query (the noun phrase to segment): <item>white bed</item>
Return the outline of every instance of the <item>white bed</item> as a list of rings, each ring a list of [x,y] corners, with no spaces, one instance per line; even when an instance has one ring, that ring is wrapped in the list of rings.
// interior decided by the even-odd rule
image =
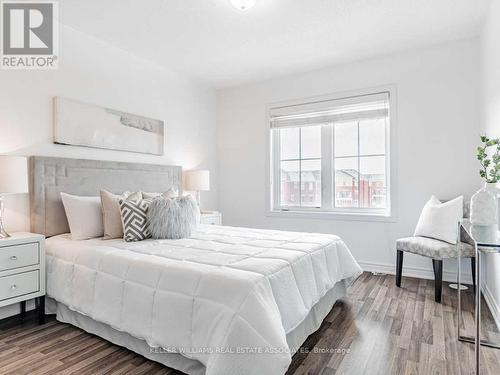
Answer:
[[[30,199],[32,232],[46,234],[47,288],[49,312],[57,313],[57,319],[74,325],[161,363],[189,374],[225,375],[284,374],[290,363],[292,353],[318,328],[337,300],[345,295],[346,286],[362,272],[344,243],[337,236],[202,225],[189,239],[127,243],[122,240],[101,240],[72,241],[67,234],[69,230],[60,192],[95,197],[101,188],[112,192],[131,191],[166,191],[170,188],[181,192],[182,168],[175,166],[45,157],[30,157]]]
[[[190,374],[244,374],[273,375],[286,373],[292,354],[321,323],[337,299],[344,295],[346,286],[362,272],[345,245],[337,236],[331,235],[201,225],[188,240],[150,240],[129,244],[121,240],[101,240],[72,241],[67,234],[47,239],[47,295],[56,302],[53,306],[59,320],[71,323],[116,343],[130,348],[148,357]]]

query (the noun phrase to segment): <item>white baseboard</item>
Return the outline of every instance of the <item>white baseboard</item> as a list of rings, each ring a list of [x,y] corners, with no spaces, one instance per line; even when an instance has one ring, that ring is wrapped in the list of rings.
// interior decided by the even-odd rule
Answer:
[[[0,308],[0,319],[3,319],[12,316],[20,314],[20,303],[16,303],[16,304],[5,306]],[[34,310],[35,308],[35,299],[26,301],[26,311]]]
[[[482,286],[483,295],[486,302],[488,306],[495,321],[497,327],[500,328],[500,307],[498,303],[493,296],[493,295],[489,289],[488,286],[483,283]]]
[[[432,270],[427,268],[406,266],[403,263],[403,270],[402,275],[404,276],[411,277],[434,280],[434,274]],[[391,264],[376,263],[362,262],[358,262],[363,269],[363,270],[371,272],[377,272],[381,273],[395,275],[395,265]],[[457,282],[457,275],[456,271],[451,271],[443,270],[443,281],[450,282]],[[472,278],[470,274],[466,273],[462,273],[461,278],[461,282],[468,284],[472,284]]]

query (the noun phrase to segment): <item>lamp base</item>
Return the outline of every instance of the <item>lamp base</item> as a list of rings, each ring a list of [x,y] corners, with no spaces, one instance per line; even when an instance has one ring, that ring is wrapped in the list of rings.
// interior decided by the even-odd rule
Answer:
[[[196,199],[198,206],[200,209],[201,211],[201,196],[200,191],[196,191]]]
[[[3,239],[11,237],[12,236],[8,233],[2,228],[1,227],[0,234],[0,239]]]
[[[5,229],[2,222],[2,218],[0,215],[0,239],[4,239],[10,237],[10,235]]]
[[[3,225],[3,221],[2,221],[4,209],[4,203],[3,196],[0,195],[0,239],[4,239],[10,237],[10,236],[5,229]]]

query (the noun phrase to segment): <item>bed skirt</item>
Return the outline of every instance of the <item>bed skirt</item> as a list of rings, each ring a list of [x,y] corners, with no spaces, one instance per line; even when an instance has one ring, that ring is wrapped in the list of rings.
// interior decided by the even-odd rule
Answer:
[[[125,332],[119,331],[106,324],[98,322],[87,316],[71,310],[65,305],[54,300],[48,297],[46,309],[46,312],[50,314],[56,314],[56,319],[61,322],[70,324],[90,333],[100,337],[116,345],[125,347],[147,358],[190,375],[205,375],[205,367],[199,362],[176,353],[159,353],[157,349],[150,347],[144,340],[136,338]],[[309,335],[315,332],[320,326],[325,318],[333,307],[336,301],[344,297],[346,293],[346,281],[340,281],[331,289],[316,303],[303,321],[293,330],[286,335],[287,342],[292,354],[300,348]]]

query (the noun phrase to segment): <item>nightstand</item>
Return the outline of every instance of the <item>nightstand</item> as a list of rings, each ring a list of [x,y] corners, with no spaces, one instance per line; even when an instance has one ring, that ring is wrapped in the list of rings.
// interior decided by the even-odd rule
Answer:
[[[45,323],[45,237],[39,234],[27,233],[13,233],[10,238],[0,239],[0,307],[17,303],[21,303],[21,319],[24,318],[26,311],[26,301],[33,298],[37,299],[39,322],[41,324]]]
[[[222,225],[222,215],[220,212],[216,211],[202,211],[201,214],[201,218],[200,220],[201,224],[218,225]]]

